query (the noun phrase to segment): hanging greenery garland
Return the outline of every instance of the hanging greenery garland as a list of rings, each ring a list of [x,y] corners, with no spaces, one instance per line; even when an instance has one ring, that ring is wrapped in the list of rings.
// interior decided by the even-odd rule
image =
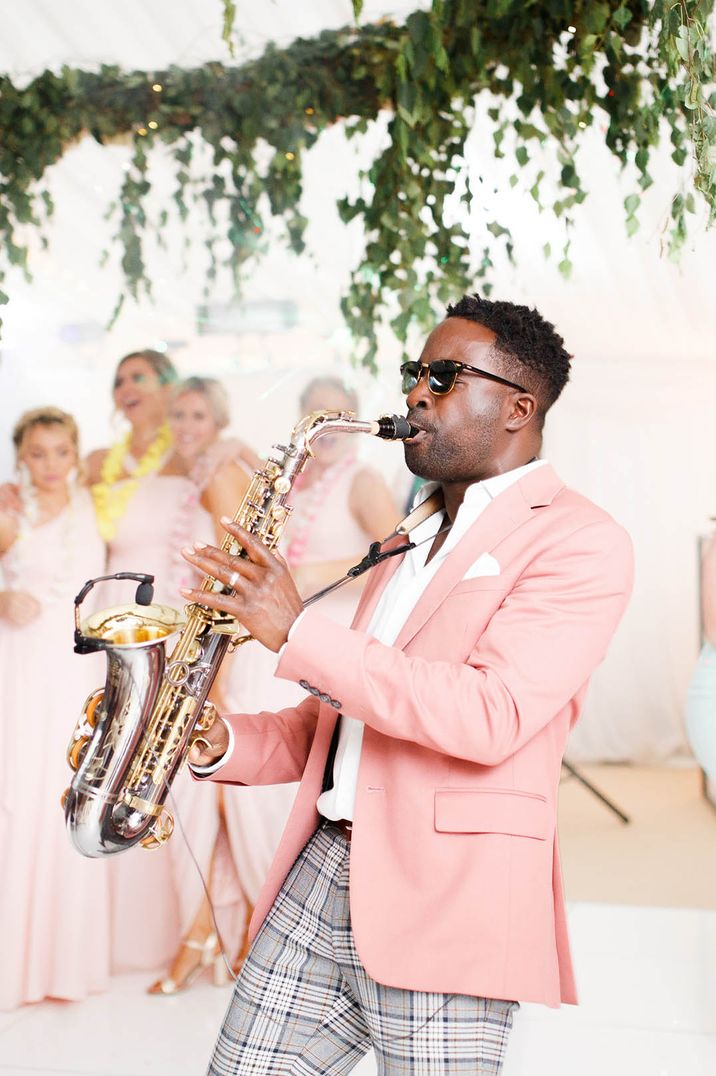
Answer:
[[[412,321],[428,326],[435,307],[481,281],[487,292],[497,244],[513,255],[509,222],[485,219],[483,249],[476,259],[467,234],[473,195],[463,156],[477,96],[490,94],[489,129],[481,134],[484,152],[514,158],[513,187],[522,184],[534,199],[568,223],[586,196],[576,157],[586,131],[603,125],[606,144],[622,165],[634,163],[634,192],[625,199],[627,233],[637,231],[640,192],[650,186],[649,156],[666,131],[683,180],[671,200],[670,251],[676,256],[687,235],[687,218],[702,195],[711,223],[716,215],[716,79],[708,29],[716,0],[531,0],[434,0],[430,10],[415,11],[400,26],[388,20],[326,32],[283,49],[269,46],[261,57],[233,67],[213,62],[191,71],[173,67],[161,72],[126,72],[104,65],[97,73],[64,68],[58,73],[47,71],[22,88],[0,76],[0,286],[10,265],[28,273],[28,251],[21,234],[28,225],[41,230],[54,209],[46,186],[48,170],[76,140],[89,135],[103,145],[127,136],[133,144],[133,159],[123,178],[113,215],[126,287],[119,300],[151,291],[143,241],[194,215],[200,205],[207,211],[211,279],[226,265],[239,280],[248,260],[261,256],[266,215],[281,219],[290,248],[300,253],[306,221],[301,212],[302,158],[328,126],[341,121],[349,135],[366,130],[382,110],[389,110],[388,142],[364,174],[360,196],[339,201],[341,219],[362,221],[366,245],[341,305],[363,363],[374,365],[379,323],[387,320],[402,341]],[[167,206],[155,220],[149,216],[149,153],[157,142],[169,147],[176,173],[173,214]],[[538,159],[553,153],[557,176],[557,197],[546,199]],[[223,0],[225,38],[230,38],[236,4]],[[207,146],[211,154],[210,174],[195,174]],[[570,270],[568,238],[559,265],[565,276]],[[464,202],[464,212],[453,212],[456,197]],[[356,20],[363,0],[352,0]]]

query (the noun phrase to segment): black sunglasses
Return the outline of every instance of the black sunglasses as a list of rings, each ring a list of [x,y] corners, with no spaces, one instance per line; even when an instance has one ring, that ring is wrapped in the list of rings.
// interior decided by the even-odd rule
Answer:
[[[423,372],[427,372],[427,384],[430,392],[434,395],[446,395],[452,391],[459,375],[464,371],[472,372],[482,377],[507,386],[521,392],[528,392],[522,386],[490,372],[453,360],[437,360],[430,363],[422,363],[418,361],[409,361],[402,364],[400,368],[402,379],[402,391],[406,396],[413,390],[423,376]]]

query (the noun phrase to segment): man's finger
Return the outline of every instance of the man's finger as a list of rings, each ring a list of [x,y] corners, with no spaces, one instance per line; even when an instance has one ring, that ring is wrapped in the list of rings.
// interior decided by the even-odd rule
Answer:
[[[251,561],[257,564],[268,567],[272,564],[273,559],[269,550],[256,536],[227,517],[222,516],[220,520],[223,527],[238,541],[248,554]]]
[[[198,551],[186,547],[181,552],[185,559],[207,575],[233,587],[235,575],[250,581],[255,581],[261,569],[245,558],[220,553],[215,556],[207,555],[205,548]]]
[[[240,611],[237,607],[238,601],[236,595],[228,595],[209,591],[205,591],[188,588],[179,588],[179,592],[190,602],[194,602],[204,606],[240,619]]]

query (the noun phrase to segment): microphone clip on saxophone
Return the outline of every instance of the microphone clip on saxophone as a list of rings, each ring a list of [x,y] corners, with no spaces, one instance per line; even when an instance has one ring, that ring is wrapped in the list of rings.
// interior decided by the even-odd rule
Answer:
[[[80,618],[80,607],[87,596],[97,583],[110,580],[134,580],[139,584],[135,596],[135,604],[142,606],[148,606],[152,604],[154,593],[154,576],[149,574],[128,572],[121,572],[93,578],[87,581],[74,599],[74,652],[81,654],[89,653],[102,648],[100,641],[84,635],[81,629]]]

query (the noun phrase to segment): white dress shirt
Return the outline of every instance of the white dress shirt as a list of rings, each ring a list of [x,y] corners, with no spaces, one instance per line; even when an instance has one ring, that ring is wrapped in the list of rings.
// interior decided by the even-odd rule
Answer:
[[[426,563],[433,539],[446,521],[445,513],[437,511],[409,532],[410,541],[416,543],[416,548],[408,551],[377,603],[366,632],[386,645],[392,645],[431,580],[450,552],[475,522],[491,501],[525,475],[544,464],[545,460],[535,460],[528,464],[469,486],[455,519],[442,546],[433,558]],[[327,819],[352,821],[364,726],[363,721],[341,714],[337,747],[333,767],[333,786],[318,797],[317,806],[319,813]],[[501,568],[493,556],[484,552],[467,571],[464,578],[499,574]],[[197,775],[208,776],[229,761],[234,745],[232,736],[224,756],[210,766],[190,766]],[[438,487],[435,483],[428,483],[419,490],[415,498],[414,507],[426,500]],[[300,614],[292,627],[293,631],[304,614]]]
[[[493,499],[526,474],[544,464],[543,460],[536,461],[468,487],[453,524],[441,548],[430,561],[426,561],[433,539],[445,521],[444,513],[438,511],[414,528],[409,534],[410,540],[420,544],[406,553],[399,568],[393,575],[378,602],[366,631],[379,641],[387,645],[393,644],[427,586],[445,559]],[[317,801],[317,810],[325,818],[352,820],[363,736],[364,722],[342,714],[333,771],[333,787],[320,795]],[[467,576],[499,574],[499,564],[488,554],[483,554],[467,572]],[[414,503],[419,504],[437,488],[435,484],[428,484],[419,490]]]

